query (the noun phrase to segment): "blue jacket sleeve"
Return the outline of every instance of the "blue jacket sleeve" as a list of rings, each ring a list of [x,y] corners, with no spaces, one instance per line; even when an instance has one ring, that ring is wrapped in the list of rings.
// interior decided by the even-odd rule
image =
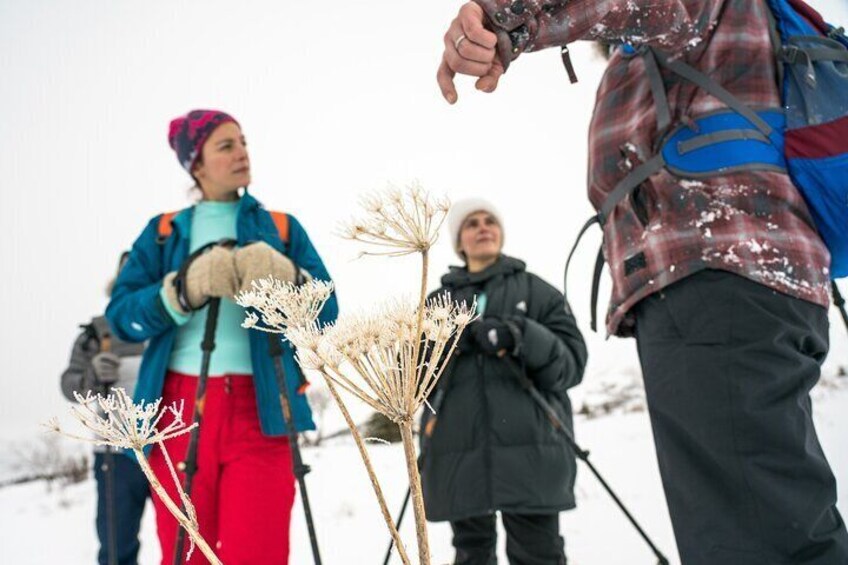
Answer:
[[[128,261],[121,270],[115,284],[111,298],[106,310],[106,317],[115,334],[121,339],[128,342],[141,342],[156,336],[173,327],[175,323],[167,311],[160,296],[160,291],[165,273],[162,263],[162,250],[156,241],[158,233],[158,216],[150,221],[133,245]]]
[[[311,274],[314,279],[331,282],[332,280],[322,260],[304,228],[296,218],[289,214],[289,255],[291,260]],[[318,320],[321,325],[334,322],[338,315],[338,303],[335,290],[321,312]]]

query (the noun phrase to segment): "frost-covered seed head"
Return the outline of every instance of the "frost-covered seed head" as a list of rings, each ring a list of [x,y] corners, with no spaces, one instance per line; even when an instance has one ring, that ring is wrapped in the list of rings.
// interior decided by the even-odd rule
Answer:
[[[313,279],[302,285],[296,285],[270,277],[252,281],[251,290],[242,292],[236,296],[236,303],[243,307],[252,309],[247,312],[242,327],[275,333],[284,333],[289,328],[307,327],[315,324],[321,310],[333,292],[333,283]]]
[[[146,447],[186,433],[197,424],[187,425],[183,420],[183,403],[175,403],[160,409],[161,399],[148,403],[142,401],[136,405],[123,388],[115,388],[110,396],[94,395],[89,391],[84,397],[77,392],[73,393],[77,403],[71,407],[72,414],[83,426],[95,434],[97,439],[93,440],[80,439],[93,442],[99,445],[107,445],[123,449],[141,450]],[[160,421],[168,414],[172,415],[172,421],[166,426],[159,430]],[[50,423],[51,430],[67,435],[55,420]]]
[[[421,333],[417,333],[417,306],[408,300],[390,301],[370,312],[344,316],[321,332],[317,330],[293,332],[289,339],[299,348],[299,360],[304,368],[320,370],[338,385],[352,393],[395,422],[407,422],[427,397],[422,391],[430,390],[441,374],[441,369],[460,332],[473,318],[472,311],[465,304],[457,305],[446,295],[427,302],[423,314]],[[415,357],[416,347],[425,344],[430,358],[422,363]]]
[[[341,232],[342,237],[372,245],[385,248],[385,251],[365,251],[363,255],[382,255],[397,256],[429,250],[438,238],[438,231],[446,216],[449,205],[447,198],[433,199],[420,185],[416,183],[407,186],[404,190],[391,186],[381,193],[374,193],[363,198],[361,202],[367,216],[363,219],[354,221],[344,226]]]

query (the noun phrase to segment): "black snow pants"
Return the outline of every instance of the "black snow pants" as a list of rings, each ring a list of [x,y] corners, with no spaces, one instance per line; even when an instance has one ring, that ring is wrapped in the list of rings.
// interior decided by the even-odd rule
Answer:
[[[564,541],[559,532],[559,514],[530,515],[502,513],[502,519],[507,536],[507,552],[508,560],[511,565],[565,565]],[[456,549],[455,565],[493,565],[497,563],[496,555],[497,535],[495,514],[452,521],[453,544]]]
[[[815,433],[809,393],[820,377],[820,366],[828,351],[828,320],[825,308],[774,291],[764,286],[728,272],[709,270],[691,276],[643,300],[635,307],[637,340],[658,461],[682,565],[848,565],[848,534],[836,505],[836,482]]]

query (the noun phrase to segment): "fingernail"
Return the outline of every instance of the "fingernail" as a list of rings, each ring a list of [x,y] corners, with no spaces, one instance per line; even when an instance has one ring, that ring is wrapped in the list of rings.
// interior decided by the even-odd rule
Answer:
[[[453,104],[456,102],[457,98],[456,94],[452,93],[448,93],[450,94],[447,94],[446,98],[449,104]]]

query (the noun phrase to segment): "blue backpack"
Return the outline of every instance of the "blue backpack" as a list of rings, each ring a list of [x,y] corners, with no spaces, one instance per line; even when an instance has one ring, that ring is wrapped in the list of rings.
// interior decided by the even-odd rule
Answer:
[[[820,234],[831,253],[831,278],[848,277],[848,39],[841,28],[837,29],[826,23],[818,13],[800,0],[768,0],[780,38],[783,75],[783,99],[786,116],[785,136],[783,150],[791,178],[806,200]]]
[[[687,64],[649,46],[622,46],[626,55],[643,57],[657,112],[657,127],[663,136],[658,154],[640,165],[614,187],[596,215],[582,228],[579,239],[593,223],[603,224],[614,208],[644,182],[663,168],[682,178],[700,178],[742,170],[773,170],[788,173],[807,203],[818,231],[831,254],[830,278],[848,277],[848,40],[843,29],[827,24],[817,12],[801,0],[765,0],[772,16],[771,36],[778,61],[783,107],[754,111],[711,78]],[[726,109],[697,117],[688,124],[673,124],[660,67],[708,92],[726,105]],[[593,287],[592,326],[594,330],[598,280],[603,264],[603,256],[599,253]]]

